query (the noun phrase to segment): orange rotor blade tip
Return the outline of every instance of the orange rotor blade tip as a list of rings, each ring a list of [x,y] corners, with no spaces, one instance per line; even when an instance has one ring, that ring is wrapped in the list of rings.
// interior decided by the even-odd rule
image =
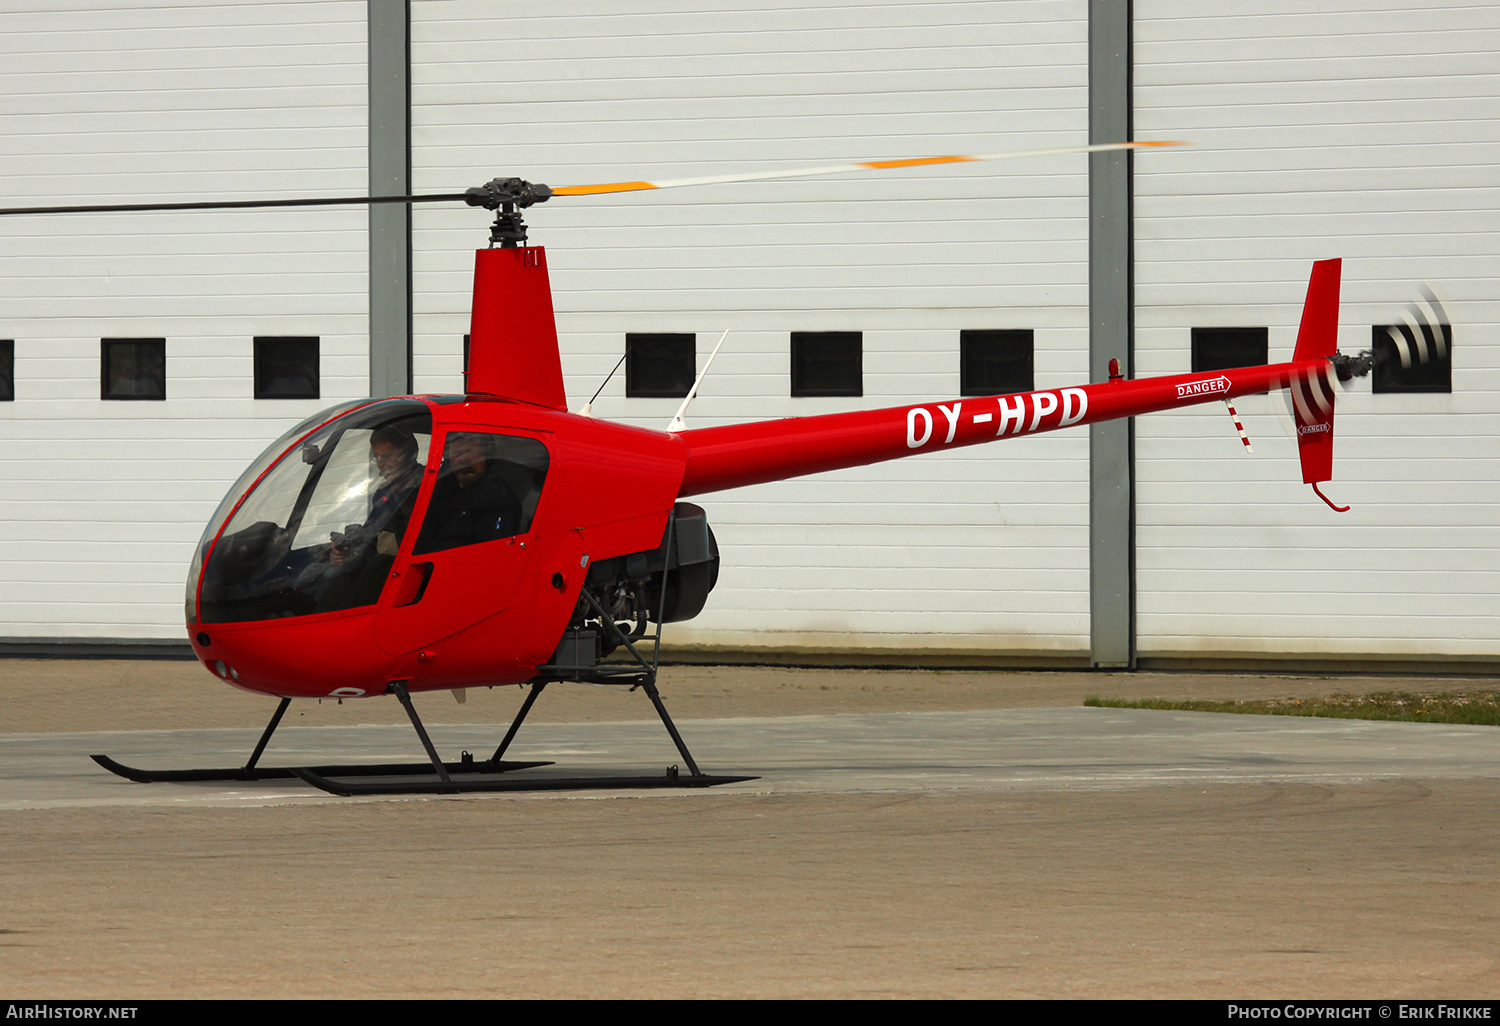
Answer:
[[[609,183],[592,185],[559,187],[552,190],[553,196],[582,195],[593,195],[657,189],[658,185],[648,182],[636,181],[632,182]]]
[[[861,162],[860,166],[875,169],[890,169],[974,161],[972,156],[937,156],[930,157]]]
[[[1159,147],[1172,146],[1191,145],[1191,141],[1181,140],[1162,140],[1160,141],[1136,141],[1134,145],[1142,147]]]

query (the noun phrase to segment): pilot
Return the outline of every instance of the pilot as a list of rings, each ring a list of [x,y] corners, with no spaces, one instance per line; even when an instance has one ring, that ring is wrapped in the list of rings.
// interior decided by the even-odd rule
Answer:
[[[370,437],[370,459],[379,477],[369,497],[369,512],[363,524],[353,524],[330,535],[330,542],[299,576],[295,588],[317,599],[317,612],[347,608],[374,601],[410,519],[424,468],[417,460],[418,444],[413,434],[401,426],[389,425],[376,429]]]
[[[493,458],[487,436],[470,433],[450,434],[444,453],[447,467],[434,489],[416,552],[433,552],[515,535],[520,530],[521,506],[512,488],[504,479],[500,462]]]
[[[373,539],[378,555],[395,556],[409,520],[424,467],[417,462],[418,444],[414,436],[404,428],[389,425],[373,431],[370,441],[371,459],[382,479],[371,495],[369,515],[363,525],[351,525],[344,534],[333,534],[329,561],[333,566],[342,567],[361,543]]]

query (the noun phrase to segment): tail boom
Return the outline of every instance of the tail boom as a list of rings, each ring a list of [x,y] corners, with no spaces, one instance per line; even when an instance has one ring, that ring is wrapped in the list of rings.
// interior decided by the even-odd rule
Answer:
[[[1292,362],[1135,380],[1114,377],[1106,383],[935,403],[682,431],[679,436],[689,449],[681,495],[687,496],[884,461],[914,454],[1123,418],[1280,389],[1291,389],[1304,482],[1314,486],[1331,478],[1335,377],[1349,369],[1344,363],[1335,371],[1341,262],[1335,258],[1314,263]]]
[[[1324,375],[1328,360],[1317,358],[1211,372],[1102,383],[989,397],[970,397],[943,402],[690,430],[678,435],[689,447],[682,497],[880,462],[920,453],[971,445],[1190,406],[1288,387]]]

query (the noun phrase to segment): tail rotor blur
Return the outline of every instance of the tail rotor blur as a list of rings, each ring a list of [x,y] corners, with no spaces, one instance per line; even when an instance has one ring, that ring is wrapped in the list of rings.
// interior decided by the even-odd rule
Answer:
[[[1387,326],[1386,333],[1393,345],[1403,370],[1448,359],[1451,341],[1449,334],[1452,323],[1447,312],[1447,306],[1435,286],[1425,282],[1420,288],[1420,297],[1410,303],[1400,315],[1402,324]]]
[[[1333,416],[1338,392],[1349,389],[1354,378],[1369,375],[1378,362],[1374,348],[1349,357],[1336,351],[1339,278],[1338,260],[1315,263],[1293,360],[1295,366],[1284,392],[1287,414],[1284,424],[1297,442],[1304,480],[1328,506],[1342,513],[1349,508],[1335,505],[1318,487],[1332,476]],[[1385,328],[1393,351],[1403,370],[1447,359],[1451,348],[1449,307],[1434,285],[1422,284],[1419,297],[1402,310],[1399,324]]]

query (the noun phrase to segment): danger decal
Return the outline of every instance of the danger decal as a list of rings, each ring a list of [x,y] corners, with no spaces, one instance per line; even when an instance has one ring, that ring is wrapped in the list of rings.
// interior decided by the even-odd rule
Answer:
[[[1176,385],[1176,394],[1178,398],[1225,393],[1229,391],[1232,382],[1226,377],[1221,375],[1215,378],[1195,381]]]

